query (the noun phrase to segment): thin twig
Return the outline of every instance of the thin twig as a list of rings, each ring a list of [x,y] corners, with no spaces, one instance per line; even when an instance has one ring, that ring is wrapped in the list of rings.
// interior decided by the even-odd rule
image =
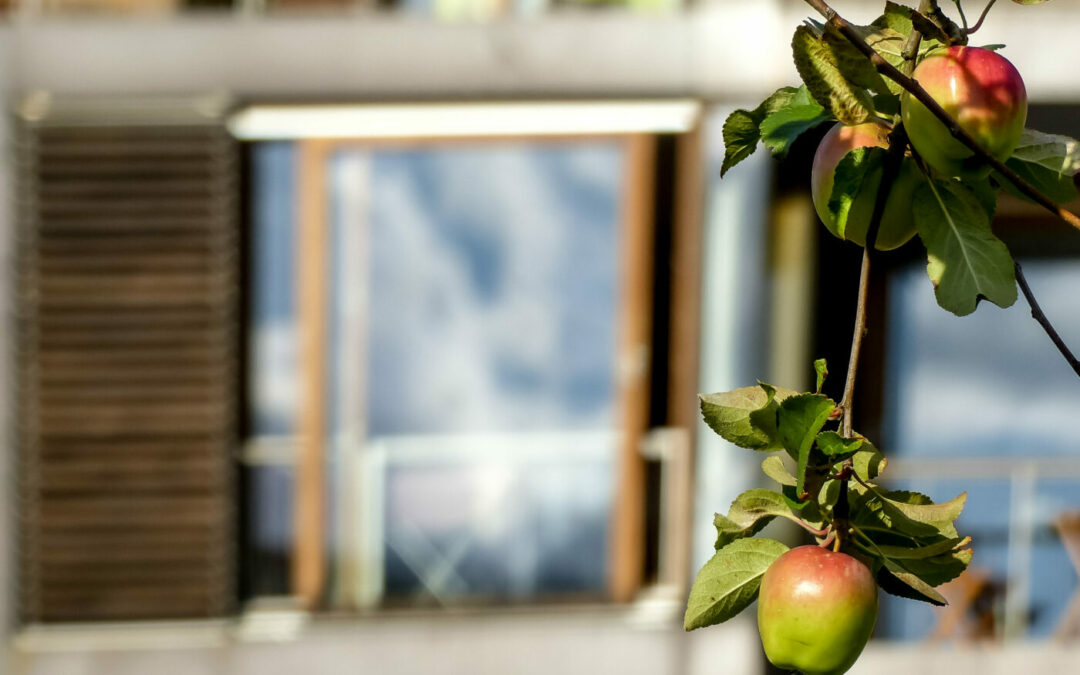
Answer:
[[[862,479],[856,472],[851,473],[851,478],[852,478],[861,485],[869,490],[876,492],[873,485]]]
[[[946,127],[952,136],[961,142],[1025,195],[1073,227],[1080,229],[1080,217],[1060,206],[988,152],[941,107],[918,82],[891,65],[864,40],[857,29],[840,16],[823,0],[804,0],[812,7],[824,16],[829,24],[837,30],[852,44],[871,60],[877,71],[895,82],[929,109]]]
[[[1014,263],[1016,278],[1020,288],[1031,309],[1031,315],[1042,327],[1062,355],[1077,375],[1080,376],[1080,361],[1073,355],[1040,307],[1030,288],[1019,263]]]
[[[869,283],[870,265],[870,252],[872,245],[868,242],[864,249],[861,263],[855,322],[843,396],[840,403],[843,415],[842,434],[845,438],[850,438],[852,434],[852,419],[853,395],[862,341],[866,331],[866,301]]]
[[[962,29],[965,35],[969,34],[968,25],[966,17],[962,7],[961,0],[953,0],[959,14],[962,24]]]
[[[970,35],[976,32],[982,26],[983,22],[992,6],[995,4],[996,0],[989,0],[988,4],[987,4],[976,23],[965,32]]]

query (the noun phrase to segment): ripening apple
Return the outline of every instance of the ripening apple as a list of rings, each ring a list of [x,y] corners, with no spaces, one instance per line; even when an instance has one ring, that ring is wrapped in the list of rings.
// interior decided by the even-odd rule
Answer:
[[[869,569],[854,557],[813,545],[793,548],[781,556],[766,570],[761,583],[758,604],[758,626],[765,653],[771,663],[782,669],[797,670],[806,675],[842,675],[854,664],[872,634],[877,614],[877,586]]]
[[[954,46],[930,53],[913,71],[913,78],[985,149],[998,160],[1005,161],[1014,151],[1025,125],[1027,113],[1026,89],[1019,73],[1009,61],[993,51],[978,47]],[[930,166],[944,175],[979,177],[990,170],[971,150],[952,137],[946,126],[912,95],[905,91],[901,99],[901,114],[911,144]]]
[[[844,229],[841,231],[828,208],[833,189],[836,167],[849,151],[862,147],[888,147],[888,130],[872,122],[853,126],[835,125],[824,137],[818,147],[813,161],[811,178],[812,198],[818,215],[829,231],[836,236],[864,247],[882,172],[880,168],[865,180],[859,195],[850,209]],[[892,186],[875,241],[875,249],[886,250],[897,248],[912,238],[916,230],[911,208],[913,192],[920,179],[919,171],[908,157],[901,164],[900,173]]]

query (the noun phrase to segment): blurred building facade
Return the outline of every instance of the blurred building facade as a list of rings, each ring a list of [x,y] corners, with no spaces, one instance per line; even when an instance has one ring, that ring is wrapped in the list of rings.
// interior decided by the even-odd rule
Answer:
[[[801,2],[583,3],[95,2],[11,5],[0,29],[0,80],[6,106],[3,221],[8,316],[6,499],[11,508],[0,532],[8,670],[13,673],[538,672],[765,673],[751,617],[688,635],[680,630],[687,581],[712,550],[711,514],[758,480],[757,463],[698,424],[695,392],[731,389],[760,379],[806,389],[815,356],[846,362],[848,297],[858,252],[821,234],[805,188],[809,141],[781,165],[760,153],[719,181],[722,119],[794,80],[788,35],[809,11]],[[928,672],[1068,672],[1080,652],[1068,622],[1078,581],[1055,517],[1080,509],[1080,457],[1066,421],[1080,393],[1021,306],[958,320],[936,309],[915,247],[892,258],[877,281],[859,419],[891,456],[894,481],[942,497],[969,490],[964,527],[975,535],[977,576],[955,590],[959,614],[885,601],[877,639],[853,673],[892,673],[901,659]],[[1030,126],[1080,137],[1080,82],[1045,45],[1067,43],[1080,6],[1060,1],[1043,8],[995,8],[984,31],[1024,73],[1033,107]],[[1080,342],[1073,292],[1080,287],[1080,247],[1033,209],[1005,202],[997,220],[1067,342]],[[855,18],[873,10],[850,1],[836,7]]]

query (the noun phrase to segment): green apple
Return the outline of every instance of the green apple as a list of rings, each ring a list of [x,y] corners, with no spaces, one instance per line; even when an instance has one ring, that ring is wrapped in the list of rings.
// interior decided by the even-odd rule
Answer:
[[[861,147],[888,147],[888,130],[879,125],[867,123],[853,126],[836,125],[825,135],[818,147],[813,161],[811,177],[811,192],[817,214],[829,231],[836,236],[864,247],[882,172],[880,168],[868,176],[859,195],[850,209],[845,226],[841,230],[828,208],[833,189],[836,167],[848,152]],[[921,179],[919,172],[910,158],[905,158],[887,201],[875,242],[875,249],[889,250],[899,247],[912,238],[916,230],[911,208],[913,191]]]
[[[781,556],[768,568],[762,579],[758,603],[758,627],[765,653],[771,663],[782,669],[797,670],[806,675],[842,675],[854,664],[872,634],[877,614],[877,586],[869,568],[850,555],[811,545],[792,549]]]
[[[998,160],[1005,161],[1014,151],[1025,125],[1027,113],[1027,98],[1024,83],[1017,69],[1006,59],[995,52],[977,47],[955,46],[932,52],[913,71],[913,78],[985,149]],[[928,108],[905,91],[901,99],[902,118],[912,146],[929,165],[946,176],[983,176],[990,168],[975,156],[972,151],[952,136],[944,124],[933,115]]]

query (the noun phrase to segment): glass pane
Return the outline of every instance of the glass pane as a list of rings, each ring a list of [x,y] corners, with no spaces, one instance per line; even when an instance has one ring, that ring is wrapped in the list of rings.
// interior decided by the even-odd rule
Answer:
[[[247,597],[286,595],[290,594],[290,568],[293,545],[293,504],[294,472],[291,467],[265,465],[245,468],[243,476],[245,491],[244,531],[246,536],[243,586]]]
[[[469,596],[516,599],[546,594],[600,594],[605,588],[611,489],[610,435],[553,434],[511,438],[445,438],[387,441],[388,454],[419,452],[426,459],[412,462],[389,462],[386,476],[385,545],[385,592],[391,596],[405,595],[441,603]]]
[[[358,465],[377,473],[379,513],[341,521],[341,546],[376,517],[384,576],[353,570],[389,594],[445,599],[472,596],[517,598],[546,593],[603,592],[606,569],[607,528],[613,482],[616,322],[622,149],[615,141],[574,143],[504,143],[343,152],[333,160],[333,282],[331,427],[341,468]],[[338,505],[350,489],[347,481],[338,484]],[[372,452],[381,453],[377,469],[371,466]]]
[[[937,307],[923,265],[914,265],[896,274],[890,283],[886,431],[892,451],[911,456],[1080,456],[1073,429],[1063,422],[1075,416],[1080,400],[1076,379],[1030,314],[1023,299],[1005,310],[984,302],[972,316],[956,318]],[[1043,307],[1068,344],[1080,344],[1080,312],[1075,311],[1076,294],[1080,286],[1080,261],[1026,261],[1023,268]]]
[[[531,146],[437,149],[377,153],[370,157],[368,376],[367,429],[372,436],[408,433],[604,428],[612,423],[614,368],[619,151],[613,144],[589,146]]]
[[[249,341],[249,409],[252,436],[280,436],[294,434],[297,402],[296,362],[297,358],[295,296],[294,226],[295,212],[295,151],[292,143],[261,143],[252,145],[251,164],[252,203]]]

